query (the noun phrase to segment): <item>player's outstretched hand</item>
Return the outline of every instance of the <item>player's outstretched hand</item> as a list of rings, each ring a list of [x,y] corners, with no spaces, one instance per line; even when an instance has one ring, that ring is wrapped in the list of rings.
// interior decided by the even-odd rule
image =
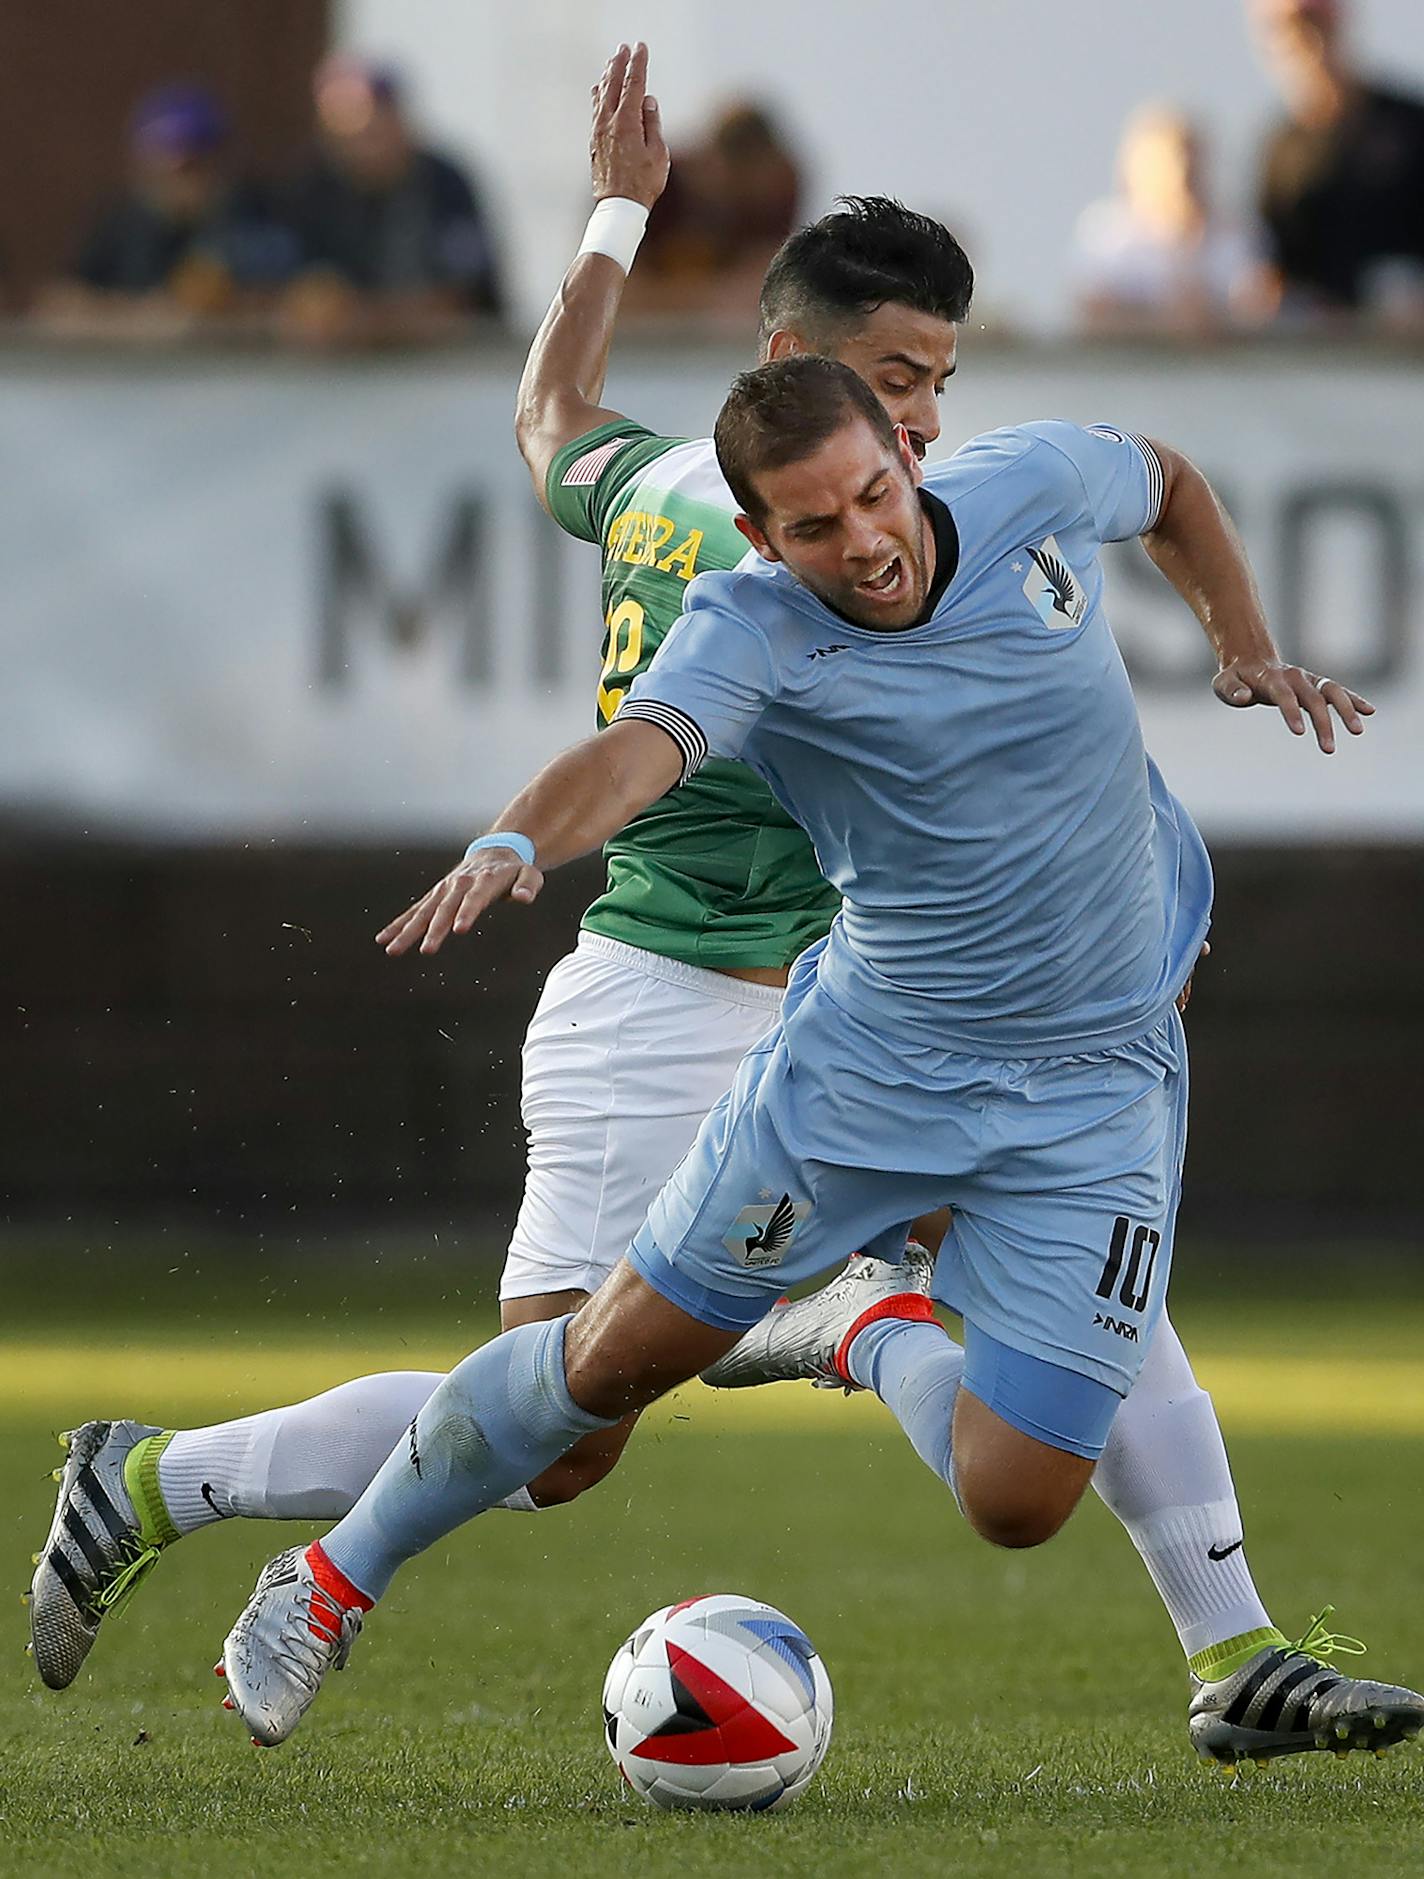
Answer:
[[[1353,736],[1364,730],[1363,717],[1374,714],[1372,703],[1337,681],[1283,663],[1236,660],[1223,667],[1212,683],[1219,700],[1236,709],[1265,704],[1278,708],[1292,733],[1303,736],[1310,720],[1320,749],[1329,755],[1335,748],[1333,711]]]
[[[523,864],[507,850],[483,849],[451,871],[429,891],[376,935],[376,942],[391,956],[401,956],[418,943],[421,954],[436,954],[448,937],[467,933],[488,907],[504,897],[526,904],[536,899],[545,879],[539,867]]]
[[[631,47],[621,44],[609,60],[598,84],[593,88],[594,114],[590,145],[594,199],[625,198],[653,207],[666,186],[671,162],[663,132],[657,100],[647,93],[648,47],[640,41]]]

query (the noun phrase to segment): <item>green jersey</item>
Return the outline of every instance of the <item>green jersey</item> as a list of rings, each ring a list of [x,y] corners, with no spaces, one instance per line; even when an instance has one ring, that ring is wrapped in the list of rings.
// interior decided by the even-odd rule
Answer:
[[[820,873],[810,841],[752,772],[733,761],[711,760],[693,778],[642,812],[606,848],[607,888],[583,918],[586,929],[661,955],[702,967],[784,967],[827,930],[841,902]],[[721,476],[711,441],[664,438],[622,420],[601,426],[563,448],[551,464],[546,487],[550,511],[566,532],[601,546],[605,639],[596,713],[600,729],[612,720],[632,680],[644,670],[681,611],[687,585],[699,572],[736,567],[748,546],[734,525],[736,506]]]

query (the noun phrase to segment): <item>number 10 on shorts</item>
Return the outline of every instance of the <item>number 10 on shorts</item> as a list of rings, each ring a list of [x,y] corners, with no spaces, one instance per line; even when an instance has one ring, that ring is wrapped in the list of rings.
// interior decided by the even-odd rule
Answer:
[[[1112,1299],[1116,1287],[1118,1302],[1126,1309],[1140,1313],[1147,1304],[1161,1236],[1160,1231],[1144,1224],[1134,1224],[1126,1215],[1115,1218],[1108,1254],[1095,1294],[1100,1300]]]

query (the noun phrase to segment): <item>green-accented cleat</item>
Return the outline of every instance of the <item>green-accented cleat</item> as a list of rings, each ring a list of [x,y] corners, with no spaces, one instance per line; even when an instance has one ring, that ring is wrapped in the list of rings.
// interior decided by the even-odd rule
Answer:
[[[168,1438],[154,1426],[123,1420],[89,1422],[60,1439],[69,1457],[56,1476],[60,1484],[54,1518],[43,1550],[37,1555],[30,1599],[31,1646],[40,1677],[50,1689],[63,1689],[72,1682],[94,1642],[103,1618],[121,1607],[157,1561],[162,1548],[178,1536],[157,1493],[156,1462]]]
[[[1417,1735],[1424,1726],[1424,1696],[1408,1689],[1342,1675],[1325,1660],[1333,1656],[1362,1654],[1365,1648],[1358,1640],[1331,1633],[1324,1626],[1334,1607],[1327,1606],[1316,1616],[1298,1642],[1268,1644],[1232,1672],[1213,1681],[1193,1676],[1194,1692],[1189,1709],[1188,1732],[1198,1755],[1228,1767],[1247,1759],[1260,1763],[1285,1755],[1328,1749],[1338,1758],[1360,1749],[1378,1754]]]

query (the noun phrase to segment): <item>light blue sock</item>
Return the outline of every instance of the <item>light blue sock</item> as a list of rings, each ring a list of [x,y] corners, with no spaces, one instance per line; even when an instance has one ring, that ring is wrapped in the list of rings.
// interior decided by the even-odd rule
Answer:
[[[499,1336],[466,1358],[438,1385],[354,1507],[322,1540],[322,1548],[335,1566],[373,1601],[384,1594],[398,1567],[535,1477],[587,1433],[614,1425],[580,1408],[569,1394],[564,1372],[564,1340],[568,1317],[526,1325]]]
[[[964,1368],[964,1349],[936,1324],[885,1318],[870,1324],[855,1337],[845,1362],[856,1381],[874,1392],[897,1419],[921,1459],[955,1492],[951,1446],[953,1411]]]

